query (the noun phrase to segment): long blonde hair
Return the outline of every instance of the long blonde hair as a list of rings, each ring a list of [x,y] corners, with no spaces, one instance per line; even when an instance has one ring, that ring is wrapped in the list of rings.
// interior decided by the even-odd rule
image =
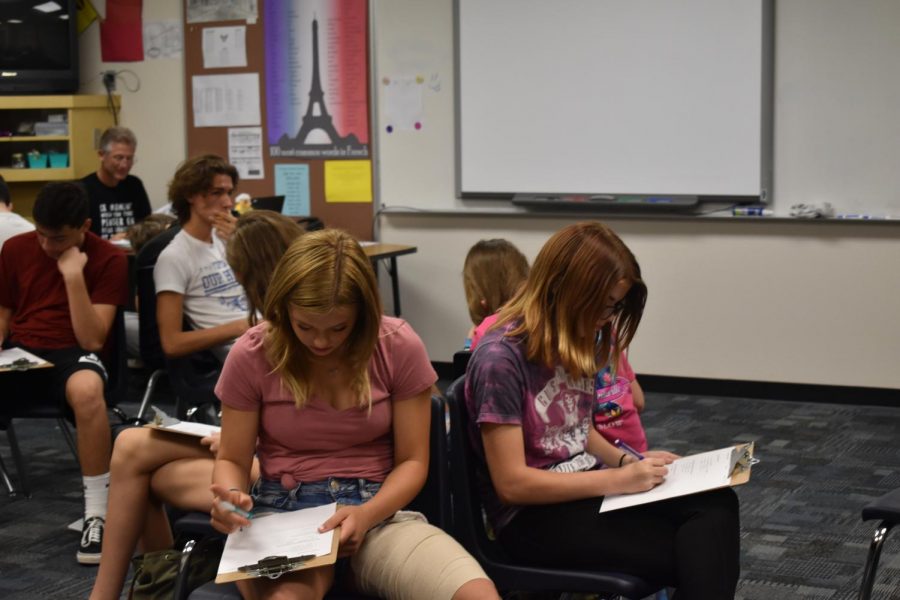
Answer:
[[[292,394],[297,407],[301,408],[308,402],[311,388],[312,355],[297,337],[292,327],[290,313],[291,307],[317,314],[325,314],[339,307],[354,305],[357,309],[356,321],[343,350],[343,357],[350,370],[350,386],[360,406],[371,406],[368,366],[378,338],[382,311],[374,270],[358,242],[341,230],[327,229],[305,234],[291,245],[276,267],[266,296],[264,315],[269,324],[264,344],[267,358]]]
[[[472,246],[468,252],[463,267],[463,282],[470,318],[475,325],[479,324],[488,316],[498,311],[513,295],[528,275],[529,267],[526,257],[510,242],[504,239],[481,240]]]
[[[516,323],[506,336],[526,336],[526,355],[528,359],[551,367],[559,363],[571,377],[589,377],[608,364],[616,364],[621,351],[629,346],[641,319],[647,296],[647,290],[635,257],[616,234],[604,224],[597,222],[586,222],[567,226],[555,234],[545,243],[534,262],[527,280],[517,293],[500,312],[497,326],[511,322]],[[602,327],[599,345],[593,323],[600,322],[612,290],[621,279],[632,284],[623,301],[624,309]]]

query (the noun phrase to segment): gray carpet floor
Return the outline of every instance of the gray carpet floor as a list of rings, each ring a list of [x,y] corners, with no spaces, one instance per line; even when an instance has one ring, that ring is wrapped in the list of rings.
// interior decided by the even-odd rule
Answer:
[[[736,489],[741,499],[742,535],[742,575],[736,597],[745,600],[847,600],[856,598],[866,553],[876,523],[862,523],[860,509],[877,496],[900,486],[900,406],[894,408],[692,396],[651,393],[643,419],[651,446],[684,454],[721,447],[736,441],[755,440],[759,464],[755,466],[749,483]],[[0,491],[0,599],[79,598],[87,597],[96,568],[77,565],[74,557],[79,534],[65,527],[81,515],[82,505],[78,468],[53,420],[19,421],[15,424],[26,459],[33,492],[32,498],[9,498]],[[900,600],[900,531],[886,544],[874,597]],[[12,468],[6,437],[0,432],[0,453],[8,468]],[[134,413],[137,405],[125,404],[125,412]]]

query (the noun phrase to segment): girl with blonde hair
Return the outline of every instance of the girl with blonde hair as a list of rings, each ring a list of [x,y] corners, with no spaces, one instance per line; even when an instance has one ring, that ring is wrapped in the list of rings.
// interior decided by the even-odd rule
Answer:
[[[165,433],[145,428],[130,428],[117,435],[111,459],[110,496],[100,566],[91,595],[92,600],[119,598],[127,572],[130,558],[139,540],[143,551],[148,552],[170,548],[174,543],[164,507],[164,503],[183,510],[209,512],[213,502],[209,489],[219,438],[217,434],[204,438],[198,444],[196,438]],[[255,322],[257,311],[262,309],[266,286],[279,259],[290,245],[303,233],[303,229],[290,219],[272,211],[254,211],[240,217],[226,248],[226,254],[235,276],[245,288],[248,300],[251,322]],[[255,460],[252,467],[254,473],[259,473]]]
[[[648,294],[636,258],[614,232],[599,222],[572,224],[553,235],[540,251],[525,283],[500,312],[496,326],[488,331],[471,360],[466,375],[465,400],[471,426],[470,435],[483,462],[479,471],[487,514],[500,543],[514,559],[533,565],[625,572],[678,590],[678,598],[719,600],[733,597],[739,573],[739,510],[736,494],[729,488],[652,503],[613,512],[599,513],[605,495],[646,491],[662,483],[675,456],[666,452],[646,452],[642,461],[612,446],[591,425],[595,375],[608,365],[615,365],[635,335]]]
[[[337,502],[339,510],[320,527],[326,531],[341,525],[339,555],[346,558],[352,587],[366,594],[384,598],[478,599],[499,597],[477,562],[444,531],[399,512],[425,485],[429,456],[430,389],[437,378],[420,339],[404,320],[383,315],[373,268],[357,242],[343,231],[325,230],[306,234],[292,246],[278,264],[267,294],[263,322],[249,329],[231,349],[216,390],[223,404],[221,445],[213,477],[213,526],[226,534],[252,522],[221,506],[222,499],[249,511],[288,511]],[[256,579],[238,583],[245,597],[322,598],[335,581],[334,565],[291,573],[274,580]],[[262,471],[259,481],[251,481],[250,466],[255,452]]]

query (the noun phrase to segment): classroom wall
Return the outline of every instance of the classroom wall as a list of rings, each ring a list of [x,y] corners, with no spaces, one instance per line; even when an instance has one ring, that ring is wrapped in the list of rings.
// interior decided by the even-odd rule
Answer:
[[[632,351],[637,372],[676,376],[900,388],[900,320],[895,315],[900,302],[900,224],[651,221],[618,219],[608,221],[638,255],[651,291],[647,312]],[[890,94],[864,94],[871,85],[855,85],[852,78],[895,63],[900,51],[900,34],[892,47],[868,47],[867,27],[900,23],[900,4],[891,0],[794,0],[776,3],[776,75],[775,194],[786,203],[815,201],[828,194],[850,195],[853,173],[835,160],[863,146],[874,131],[900,127],[900,120],[865,119],[865,114],[884,112],[854,110],[851,120],[839,118],[844,107],[864,101],[870,107],[892,101]],[[428,195],[438,199],[435,204],[455,203],[452,0],[386,0],[374,2],[375,82],[387,75],[424,75],[428,83],[421,131],[385,134],[376,118],[375,153],[378,194],[393,205]],[[568,220],[512,217],[399,215],[382,215],[376,221],[382,240],[418,245],[419,253],[398,258],[404,315],[423,337],[434,361],[449,361],[469,326],[460,273],[466,251],[478,238],[509,237],[532,259],[545,239]],[[166,182],[185,153],[185,113],[182,60],[103,64],[99,58],[99,29],[96,23],[81,38],[82,93],[101,93],[100,70],[132,69],[142,79],[140,92],[127,92],[120,82],[123,122],[135,130],[140,142],[135,173],[143,179],[155,207],[164,202]],[[180,0],[144,2],[144,18],[182,19]],[[889,184],[897,163],[888,157],[864,182],[896,195]],[[856,68],[836,45],[866,49],[874,64]],[[841,69],[826,69],[820,59],[823,51]],[[375,103],[380,104],[380,86],[376,86]]]
[[[149,60],[138,62],[105,62],[101,61],[99,23],[95,22],[79,36],[81,83],[79,94],[105,94],[100,73],[107,70],[124,71],[117,80],[116,94],[121,96],[120,124],[132,129],[138,138],[137,161],[131,173],[141,178],[154,208],[166,203],[167,185],[177,165],[186,155],[186,126],[184,76],[184,63],[182,58]],[[143,4],[143,22],[164,20],[182,22],[182,4],[180,0],[154,0]],[[138,91],[132,91],[140,83]]]
[[[900,301],[900,224],[644,220],[608,219],[641,261],[650,292],[648,307],[631,354],[637,372],[661,375],[799,383],[900,388],[900,320],[896,314]],[[778,204],[818,201],[851,193],[853,170],[839,166],[848,144],[865,144],[865,132],[898,128],[897,118],[881,121],[855,109],[861,99],[876,104],[885,103],[885,86],[845,91],[841,76],[851,85],[860,74],[893,69],[900,51],[900,34],[891,46],[868,47],[867,30],[900,23],[900,2],[873,0],[848,4],[841,0],[798,0],[776,3],[775,196]],[[454,204],[455,182],[452,0],[393,0],[375,3],[376,83],[384,77],[423,75],[430,84],[424,96],[423,128],[417,132],[379,133],[376,146],[380,198],[393,206],[428,195],[440,199],[433,204]],[[449,361],[469,326],[461,283],[461,269],[466,250],[478,239],[502,236],[513,241],[532,259],[548,235],[572,220],[537,218],[384,213],[376,221],[384,241],[418,245],[418,254],[399,258],[403,312],[423,338],[434,361]],[[883,194],[898,194],[887,185],[896,170],[896,159],[886,155],[879,169]],[[856,65],[850,48],[867,47],[866,64]],[[854,107],[852,123],[840,117]],[[889,93],[897,84],[886,82]]]

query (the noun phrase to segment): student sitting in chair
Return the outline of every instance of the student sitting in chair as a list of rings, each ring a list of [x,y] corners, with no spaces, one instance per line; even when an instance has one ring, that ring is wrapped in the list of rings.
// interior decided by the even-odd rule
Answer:
[[[209,491],[215,456],[218,449],[218,435],[202,439],[159,432],[148,428],[131,428],[120,433],[116,440],[112,458],[110,483],[113,494],[110,500],[108,515],[109,531],[104,543],[104,553],[91,595],[91,600],[119,599],[127,572],[130,558],[140,538],[143,553],[172,548],[173,540],[163,503],[183,510],[207,512],[211,510],[213,496]],[[303,234],[303,229],[289,218],[270,211],[252,211],[240,217],[227,246],[227,256],[235,275],[245,288],[248,300],[250,321],[255,324],[275,265],[293,241]],[[258,466],[254,460],[251,477],[258,477]]]
[[[475,326],[469,332],[466,349],[474,351],[482,337],[497,321],[497,311],[512,297],[528,276],[529,268],[526,257],[509,241],[502,239],[480,240],[470,248],[465,260],[463,271],[464,286],[469,313]],[[609,365],[595,376],[593,419],[594,426],[611,444],[618,438],[640,452],[647,450],[647,439],[638,414],[643,411],[645,402],[643,391],[628,360],[626,352],[622,352],[617,366]]]
[[[22,347],[52,363],[53,369],[14,374],[22,383],[7,382],[8,389],[28,389],[17,400],[4,393],[4,403],[48,396],[68,405],[74,415],[79,459],[84,482],[85,518],[77,559],[82,565],[99,563],[106,513],[111,437],[104,394],[107,372],[98,355],[105,345],[119,307],[128,303],[127,262],[123,252],[90,232],[88,199],[82,187],[74,182],[49,183],[38,193],[33,212],[37,231],[18,235],[6,241],[0,254],[0,341]]]
[[[662,483],[675,456],[665,452],[646,452],[641,460],[612,446],[590,425],[596,374],[609,364],[614,365],[632,340],[642,316],[647,293],[637,261],[619,237],[601,222],[573,224],[556,233],[541,249],[523,286],[500,312],[497,324],[484,336],[466,371],[465,401],[470,420],[470,438],[483,461],[478,472],[487,514],[501,546],[519,563],[539,566],[610,570],[631,574],[659,585],[676,586],[680,598],[719,600],[733,597],[740,569],[739,500],[730,488],[675,498],[612,512],[599,513],[605,495],[647,491]]]
[[[528,275],[529,268],[527,259],[512,243],[504,239],[479,240],[470,248],[465,259],[463,270],[463,282],[469,314],[473,324],[466,338],[465,350],[474,350],[482,336],[496,320],[495,314],[516,291]]]
[[[231,214],[234,190],[238,180],[237,170],[218,155],[204,155],[186,160],[179,166],[169,187],[169,197],[182,228],[158,257],[154,271],[154,279],[157,296],[157,319],[161,344],[166,356],[177,357],[209,349],[220,361],[224,361],[232,342],[247,329],[247,299],[225,258],[225,242],[233,230],[236,220]],[[191,328],[183,331],[185,319]]]
[[[268,320],[246,331],[229,354],[216,390],[223,404],[221,445],[214,472],[213,526],[226,533],[251,522],[226,509],[223,499],[246,510],[289,511],[336,502],[343,504],[319,529],[330,530],[341,525],[339,555],[349,558],[345,570],[331,565],[286,574],[273,581],[265,578],[237,582],[245,598],[322,598],[343,570],[359,592],[381,598],[425,598],[437,600],[498,599],[496,590],[476,561],[448,534],[410,515],[397,514],[422,490],[428,472],[431,389],[437,378],[421,340],[404,320],[383,315],[372,264],[353,237],[334,229],[307,233],[290,247],[276,268],[267,295],[264,316]],[[255,483],[250,468],[254,454],[258,454],[261,476]]]

